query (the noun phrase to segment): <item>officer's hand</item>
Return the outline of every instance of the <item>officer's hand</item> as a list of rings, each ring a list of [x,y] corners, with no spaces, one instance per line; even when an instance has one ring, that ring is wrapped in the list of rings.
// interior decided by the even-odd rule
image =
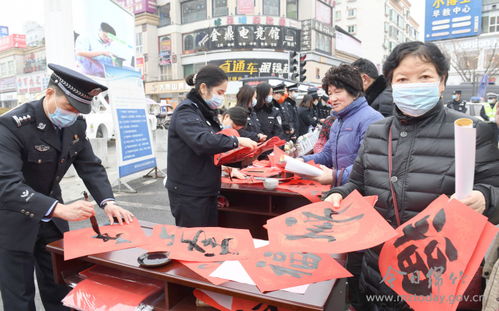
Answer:
[[[267,135],[265,135],[261,133],[259,133],[258,136],[259,142],[263,142],[263,141],[267,140]]]
[[[324,201],[329,202],[333,204],[333,207],[338,208],[340,207],[340,203],[343,198],[341,194],[337,193],[333,193],[324,200]]]
[[[54,209],[53,217],[57,217],[69,221],[79,221],[87,219],[95,214],[93,206],[90,202],[81,200],[66,205],[58,203]]]
[[[133,222],[134,215],[132,213],[125,209],[120,207],[113,202],[108,202],[104,208],[104,211],[109,219],[110,224],[113,224],[113,217],[117,218],[120,225],[124,224],[123,223],[123,219],[127,224]]]
[[[252,149],[252,150],[256,148],[257,147],[257,143],[254,141],[248,138],[244,137],[237,137],[239,145],[240,146],[244,147],[248,147]]]

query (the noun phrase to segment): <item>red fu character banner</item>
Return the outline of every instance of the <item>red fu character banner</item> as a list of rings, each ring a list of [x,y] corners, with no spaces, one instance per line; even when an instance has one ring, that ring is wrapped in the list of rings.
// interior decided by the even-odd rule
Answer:
[[[267,304],[262,302],[258,302],[244,299],[238,297],[234,297],[233,299],[232,310],[230,311],[291,311],[290,309]]]
[[[444,194],[433,202],[421,213],[397,229],[402,235],[385,243],[381,252],[379,260],[379,268],[385,284],[390,287],[416,311],[423,310],[436,310],[441,311],[456,310],[463,293],[476,272],[488,246],[493,240],[499,230],[488,222],[486,217],[478,213],[456,200],[449,200]]]
[[[207,262],[231,260],[238,260],[248,258],[250,254],[254,251],[254,245],[249,230],[243,229],[236,229],[216,227],[200,227],[196,228],[179,228],[176,235],[176,240],[170,254],[172,259],[188,261]]]
[[[285,249],[297,251],[319,253],[343,253],[365,249],[378,245],[394,237],[398,234],[373,207],[372,202],[375,201],[371,197],[365,198],[361,196],[359,192],[355,191],[342,201],[339,208],[334,208],[330,202],[320,202],[307,205],[290,212],[268,220],[266,227],[268,231],[270,244]]]
[[[350,273],[328,254],[322,254],[306,253],[294,251],[277,250],[271,245],[255,250],[250,258],[246,260],[242,260],[241,263],[259,289],[263,292],[273,291],[296,286],[308,284],[339,278],[350,277]]]

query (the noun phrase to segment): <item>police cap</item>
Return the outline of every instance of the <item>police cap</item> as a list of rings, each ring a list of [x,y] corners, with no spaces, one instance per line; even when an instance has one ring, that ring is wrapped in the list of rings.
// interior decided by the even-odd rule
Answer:
[[[65,95],[70,104],[81,113],[86,114],[91,111],[91,104],[93,97],[108,89],[106,86],[102,85],[95,81],[80,73],[57,64],[48,64],[48,66],[53,72],[49,80],[58,87]]]

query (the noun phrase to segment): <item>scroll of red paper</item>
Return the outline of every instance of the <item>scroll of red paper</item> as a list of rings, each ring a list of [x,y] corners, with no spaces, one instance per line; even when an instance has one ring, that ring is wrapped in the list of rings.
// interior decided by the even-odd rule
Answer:
[[[277,249],[271,245],[256,249],[250,258],[245,260],[240,261],[259,289],[263,292],[273,291],[296,286],[319,282],[332,279],[348,277],[352,276],[349,272],[328,254],[322,254],[306,253],[295,251],[289,251]]]
[[[130,289],[121,287],[119,282],[115,281],[111,286],[105,283],[97,282],[91,279],[85,279],[77,284],[76,286],[61,302],[66,306],[78,310],[84,311],[107,310],[135,311],[141,302],[147,298],[150,294],[147,295],[139,292],[134,289]]]
[[[405,300],[415,310],[456,310],[458,303],[455,294],[462,294],[476,271],[480,262],[483,257],[497,230],[488,226],[487,218],[461,203],[455,200],[450,201],[443,195],[433,202],[423,211],[409,221],[399,227],[397,231],[402,235],[385,243],[381,252],[379,260],[379,268],[385,284],[390,287]]]
[[[171,252],[171,258],[179,260],[190,261],[209,262],[231,260],[247,259],[254,249],[252,238],[249,230],[243,229],[238,229],[215,227],[199,227],[197,228],[180,228],[176,235],[176,240]]]
[[[321,197],[323,192],[330,190],[330,186],[326,185],[322,185],[318,182],[312,180],[298,179],[293,179],[289,181],[278,185],[278,189],[285,189],[290,191],[295,192],[303,196],[312,202],[321,202]]]
[[[281,173],[282,173],[282,169],[274,167],[249,167],[247,168],[241,169],[240,171],[246,175],[256,177],[269,177],[277,175]]]
[[[265,303],[248,300],[237,297],[233,297],[233,302],[231,311],[290,311],[292,310],[286,308],[269,305]]]
[[[182,261],[178,261],[182,264],[194,272],[198,274],[209,281],[210,282],[215,285],[219,285],[224,283],[228,281],[228,280],[220,278],[215,277],[211,277],[210,274],[218,268],[221,264],[221,262],[196,262]]]
[[[107,252],[112,251],[141,246],[145,243],[145,235],[136,218],[132,223],[121,225],[117,224],[100,227],[101,237],[98,237],[96,233],[91,228],[87,228],[69,231],[64,233],[64,260],[67,260],[79,257]]]
[[[283,145],[287,142],[284,140],[283,140],[276,136],[275,136],[258,145],[257,149],[258,153],[258,154],[271,150],[276,146],[278,147]]]
[[[86,279],[90,279],[96,282],[120,289],[126,291],[132,291],[136,294],[145,298],[161,290],[164,286],[164,282],[158,280],[145,277],[135,274],[120,270],[118,270],[104,266],[96,265],[80,272],[79,275]]]
[[[270,162],[270,166],[274,167],[278,167],[282,169],[285,167],[285,162],[284,160],[286,155],[285,152],[276,146],[274,146],[272,154],[268,155],[268,158]]]
[[[248,178],[243,179],[231,178],[233,179],[226,177],[222,177],[221,180],[222,183],[231,184],[262,184],[264,180],[260,179]]]
[[[230,296],[225,295],[207,291],[196,289],[193,292],[193,294],[196,298],[218,310],[223,311],[231,311],[231,309],[230,308],[226,308],[222,303],[223,302],[219,302],[220,299],[225,301],[224,305],[225,304],[230,304],[231,307],[232,305],[232,297]],[[214,298],[219,298],[217,297],[222,297],[218,300]]]
[[[270,244],[276,247],[282,247],[289,250],[320,253],[343,253],[365,249],[378,245],[394,237],[397,233],[387,222],[360,193],[354,191],[341,202],[340,208],[335,209],[330,202],[320,202],[310,204],[266,221]]]
[[[140,247],[145,249],[149,252],[166,252],[170,251],[173,246],[175,239],[175,237],[178,227],[171,225],[167,225],[159,224],[154,226],[152,234],[148,237],[146,237],[145,244]]]

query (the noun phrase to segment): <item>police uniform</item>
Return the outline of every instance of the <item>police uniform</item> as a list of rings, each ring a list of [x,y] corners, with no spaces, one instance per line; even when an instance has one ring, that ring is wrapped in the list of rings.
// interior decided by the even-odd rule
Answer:
[[[296,138],[299,126],[298,109],[296,103],[296,102],[293,98],[287,97],[283,105],[284,114],[286,115],[286,119],[287,119],[290,126],[293,131],[291,138]],[[298,90],[298,84],[288,85],[288,92],[294,91],[297,92]]]
[[[262,133],[261,131],[261,127],[260,122],[255,112],[252,108],[251,109],[250,107],[246,125],[244,128],[238,130],[239,133],[241,137],[244,137],[249,138],[256,142],[259,142],[260,138],[259,140],[258,134]]]
[[[448,102],[447,107],[447,108],[456,110],[457,111],[464,113],[466,113],[467,109],[466,106],[466,102],[461,99],[459,101],[454,99]],[[457,95],[457,94],[461,95],[462,94],[461,91],[455,91],[453,95]]]
[[[221,167],[214,164],[213,155],[224,152],[238,147],[238,141],[237,137],[217,134],[221,129],[215,113],[208,106],[196,90],[192,89],[187,95],[187,97],[174,111],[168,131],[167,176],[166,187],[168,191],[170,207],[177,226],[192,227],[217,226],[218,222],[217,196],[220,192],[221,184]]]
[[[85,135],[86,121],[80,116],[73,125],[60,129],[55,127],[44,112],[42,99],[19,106],[0,117],[0,222],[0,289],[5,310],[35,310],[33,270],[35,270],[41,297],[46,310],[68,310],[59,302],[68,292],[68,287],[54,283],[50,254],[45,250],[46,244],[62,238],[62,233],[69,230],[66,220],[50,217],[57,202],[63,203],[59,183],[72,163],[97,203],[113,199],[112,191],[105,170],[93,152],[90,143]],[[88,114],[92,97],[106,88],[78,73],[61,66],[48,64],[54,72],[50,78],[64,93],[70,104],[80,112]]]

